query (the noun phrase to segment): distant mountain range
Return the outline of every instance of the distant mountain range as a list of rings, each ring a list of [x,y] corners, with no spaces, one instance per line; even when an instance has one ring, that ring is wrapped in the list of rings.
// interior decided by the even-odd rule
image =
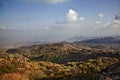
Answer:
[[[76,41],[73,43],[81,43],[94,44],[120,44],[120,36],[108,36],[110,37],[97,38],[90,39],[86,39],[81,41]]]
[[[79,36],[75,36],[73,37],[72,37],[66,40],[67,42],[71,42],[82,41],[83,40],[95,38],[96,37],[89,37]]]

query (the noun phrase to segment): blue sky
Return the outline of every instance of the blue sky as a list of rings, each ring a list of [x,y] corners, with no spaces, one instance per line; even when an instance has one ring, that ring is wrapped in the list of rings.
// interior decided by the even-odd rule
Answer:
[[[14,31],[12,33],[13,35],[15,30],[16,32],[18,29],[18,33],[16,33],[16,37],[18,34],[22,36],[26,35],[23,33],[27,32],[29,33],[25,36],[38,36],[45,39],[42,40],[48,39],[51,37],[55,38],[53,39],[58,39],[57,37],[64,39],[70,37],[78,35],[87,36],[98,36],[109,35],[120,34],[120,20],[115,20],[116,15],[120,16],[120,0],[0,0],[0,31],[3,33],[1,34],[3,37],[6,36],[7,32],[11,34],[10,30]],[[21,30],[23,30],[22,32],[21,34]]]

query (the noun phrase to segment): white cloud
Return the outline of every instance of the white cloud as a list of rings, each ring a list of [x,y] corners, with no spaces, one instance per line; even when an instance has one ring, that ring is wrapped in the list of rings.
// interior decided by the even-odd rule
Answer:
[[[86,19],[84,17],[80,17],[79,19],[80,21],[84,21]]]
[[[112,26],[115,27],[119,27],[120,29],[120,13],[119,13],[117,14],[116,14],[115,18],[112,23]]]
[[[75,10],[71,9],[69,9],[68,13],[66,15],[66,21],[69,22],[73,22],[84,21],[86,19],[83,17],[79,16],[77,12]]]
[[[96,21],[95,24],[95,28],[101,28],[110,26],[112,24],[110,22],[106,22]]]
[[[103,18],[104,16],[104,14],[102,13],[98,13],[98,17],[100,18]]]
[[[113,23],[116,24],[120,24],[120,20],[114,20]]]
[[[78,19],[78,14],[75,10],[71,9],[70,9],[66,15],[66,21],[71,22],[76,22]]]
[[[110,26],[112,24],[110,22],[106,22],[104,25],[104,27]]]
[[[99,20],[95,22],[94,27],[97,28],[105,28],[110,30],[111,29],[120,30],[120,13],[119,13],[115,15],[115,19],[113,21],[109,22],[107,22]],[[100,18],[104,17],[104,14],[103,13],[99,13],[98,16]],[[108,29],[108,27],[109,27],[109,28]]]
[[[95,24],[96,25],[102,24],[101,23],[100,21],[96,21]]]
[[[113,20],[112,26],[115,27],[120,27],[120,20]]]
[[[68,13],[66,15],[65,20],[60,22],[58,21],[57,20],[55,24],[60,27],[64,27],[62,28],[66,27],[67,28],[68,27],[73,28],[80,27],[81,26],[81,22],[79,21],[84,21],[85,19],[85,18],[78,15],[78,14],[75,10],[71,9],[69,9]]]
[[[120,30],[120,20],[115,18],[113,21],[109,22],[96,21],[94,25],[95,28],[102,28],[109,27],[110,30],[110,28],[114,28],[118,29],[119,28]]]

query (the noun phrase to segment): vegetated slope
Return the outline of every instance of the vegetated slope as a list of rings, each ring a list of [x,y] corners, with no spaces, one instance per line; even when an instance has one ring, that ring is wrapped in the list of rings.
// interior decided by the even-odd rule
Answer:
[[[5,56],[1,57],[0,58],[0,80],[99,80],[105,78],[103,79],[107,80],[108,76],[104,76],[102,73],[104,69],[105,69],[109,66],[114,65],[112,64],[117,64],[119,61],[119,59],[115,58],[101,57],[94,59],[88,59],[87,61],[79,62],[70,62],[63,64],[58,64],[50,62],[40,61],[32,61],[25,59],[27,58],[19,54],[2,54]],[[108,77],[111,79],[112,79],[112,77]],[[115,73],[114,76],[116,75]]]
[[[100,74],[102,77],[106,77],[113,80],[120,80],[120,61],[118,62],[113,64],[109,66],[102,70]]]
[[[74,43],[83,43],[96,44],[120,44],[120,36],[111,36],[111,37],[97,38],[85,40],[76,42]]]
[[[80,50],[81,51],[83,49],[88,49],[90,48],[86,46],[82,46],[68,43],[56,43],[52,44],[39,45],[35,45],[27,47],[22,47],[15,49],[9,49],[5,52],[10,53],[18,53],[23,55],[33,60],[39,60],[39,61],[41,60],[46,61],[61,62],[61,58],[62,60],[66,58],[66,60],[68,56],[73,53],[74,55],[74,53],[78,53],[81,54]]]
[[[95,59],[99,57],[109,57],[113,58],[114,57],[118,57],[116,58],[120,57],[120,53],[119,53],[120,51],[115,50],[113,51],[112,49],[112,51],[108,49],[99,49],[91,48],[87,46],[78,45],[70,43],[55,43],[53,44],[37,45],[35,45],[27,47],[23,47],[16,49],[10,49],[5,52],[10,53],[18,53],[23,55],[31,60],[40,61],[49,61],[57,63],[65,63],[73,61],[76,62],[84,61],[88,59]]]
[[[120,56],[120,52],[119,48],[113,49],[111,50],[110,48],[106,49],[102,48],[98,49],[97,48],[93,48],[86,46],[79,45],[71,43],[55,43],[51,44],[46,44],[29,46],[25,47],[25,46],[14,49],[9,49],[5,52],[0,52],[0,80],[24,80],[109,80],[113,79],[114,80],[118,80],[120,79],[118,74],[120,73],[118,69],[119,69]],[[112,69],[112,67],[114,68],[116,69]]]

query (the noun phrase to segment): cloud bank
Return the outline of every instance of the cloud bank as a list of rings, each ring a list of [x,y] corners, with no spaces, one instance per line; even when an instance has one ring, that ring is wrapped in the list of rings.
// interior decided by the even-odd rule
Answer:
[[[96,21],[94,26],[96,27],[94,28],[103,28],[107,27],[109,29],[113,28],[116,29],[120,29],[120,13],[119,13],[115,15],[115,19],[110,22],[103,21],[99,20]],[[98,16],[100,18],[104,17],[104,14],[103,13],[99,13]]]

